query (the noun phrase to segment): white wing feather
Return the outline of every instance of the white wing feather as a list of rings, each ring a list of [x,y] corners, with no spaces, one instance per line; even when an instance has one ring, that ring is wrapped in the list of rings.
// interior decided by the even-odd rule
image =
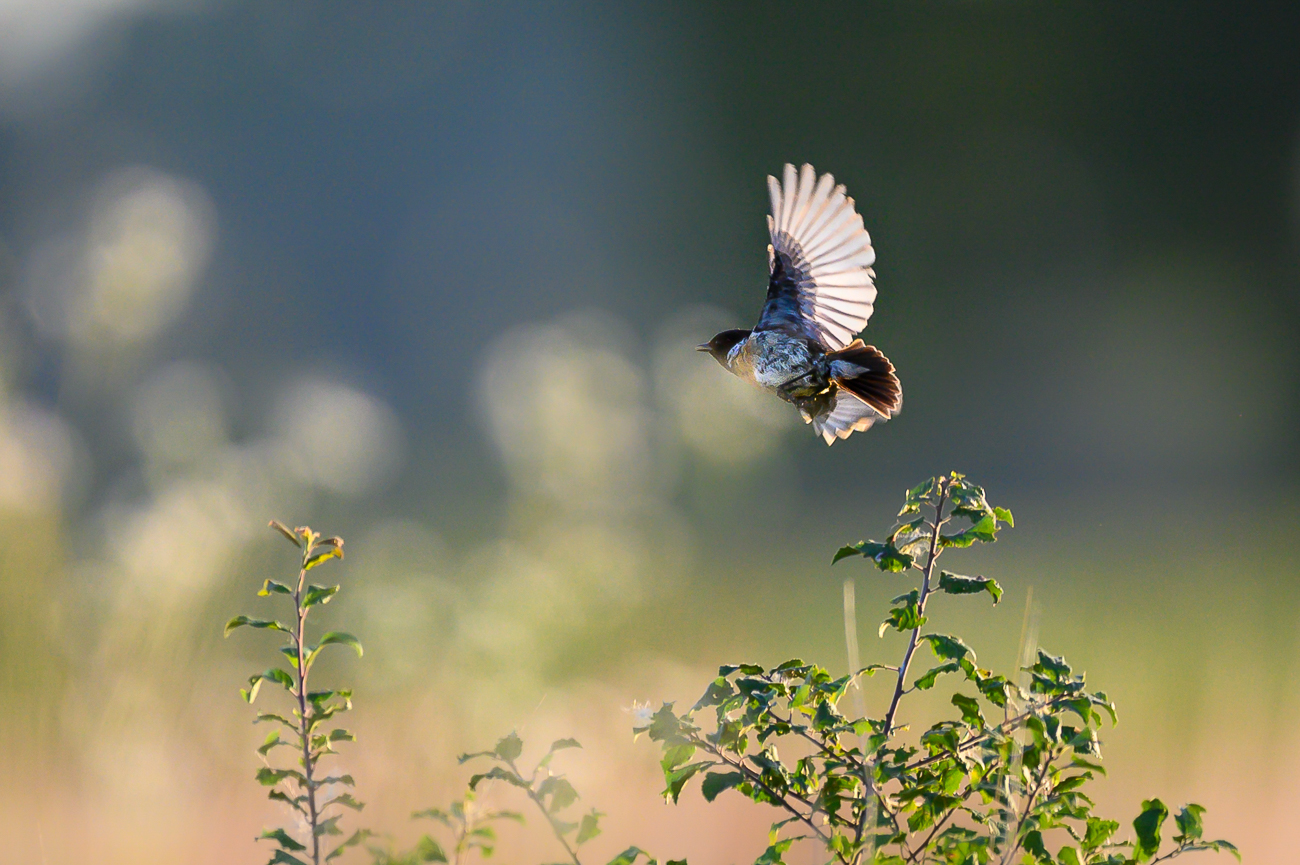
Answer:
[[[769,227],[773,250],[789,259],[798,288],[800,313],[830,351],[843,348],[865,327],[871,315],[877,292],[873,282],[875,253],[861,216],[856,212],[853,199],[846,196],[844,186],[835,186],[833,176],[824,173],[818,180],[814,169],[806,163],[798,173],[792,164],[786,164],[781,183],[774,177],[767,178],[772,211]],[[859,411],[841,399],[818,431],[830,442],[856,429],[866,429],[878,417],[862,401],[848,397],[872,415],[862,427],[865,418],[838,413]]]

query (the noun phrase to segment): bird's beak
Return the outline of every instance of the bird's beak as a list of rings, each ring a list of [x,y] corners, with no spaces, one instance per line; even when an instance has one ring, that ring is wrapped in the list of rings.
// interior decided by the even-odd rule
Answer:
[[[696,346],[696,350],[699,351],[706,352],[711,350],[711,347],[709,343],[704,343]]]

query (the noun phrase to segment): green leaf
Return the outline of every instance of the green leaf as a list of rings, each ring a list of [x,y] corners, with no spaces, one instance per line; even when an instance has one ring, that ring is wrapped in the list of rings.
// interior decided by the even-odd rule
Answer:
[[[264,756],[273,748],[282,745],[290,745],[291,743],[280,740],[280,732],[274,729],[266,738],[263,743],[256,752]]]
[[[244,615],[240,615],[229,620],[224,627],[224,636],[227,636],[237,628],[245,626],[261,629],[270,629],[288,633],[289,629],[279,621],[254,619]]]
[[[1081,842],[1081,847],[1085,855],[1105,845],[1113,834],[1119,829],[1118,821],[1100,819],[1095,817],[1088,817],[1086,824],[1085,835]]]
[[[840,548],[834,555],[832,560],[832,564],[836,564],[841,560],[845,558],[857,556],[862,554],[860,545],[847,545]]]
[[[297,547],[301,548],[302,544],[302,539],[282,523],[276,520],[269,521],[269,527],[277,531],[287,538],[292,543]]]
[[[364,829],[360,829],[355,832],[339,845],[325,857],[325,861],[329,862],[341,855],[349,848],[356,846],[366,839],[373,836],[374,833],[369,830]]]
[[[254,674],[249,680],[249,688],[239,690],[245,700],[250,703],[254,702],[263,681],[270,681],[280,684],[286,691],[293,692],[295,681],[290,673],[280,668],[271,668],[262,673]],[[268,716],[259,714],[259,720]],[[286,722],[287,726],[296,726]],[[279,716],[273,716],[280,720]]]
[[[583,748],[579,741],[573,738],[564,738],[553,741],[547,753],[553,753],[564,749]]]
[[[988,543],[995,542],[998,527],[996,518],[990,513],[981,518],[978,522],[966,529],[953,535],[940,535],[940,546],[960,548],[968,547],[977,541]]]
[[[416,844],[415,852],[418,862],[429,862],[448,863],[448,857],[440,845],[430,836],[426,834],[421,836]]]
[[[951,696],[951,702],[962,712],[963,720],[968,725],[982,729],[987,725],[979,707],[978,700],[958,693]]]
[[[273,786],[288,778],[293,778],[303,784],[307,783],[305,778],[299,771],[286,769],[274,769],[270,767],[262,767],[256,772],[255,779],[263,786]]]
[[[1038,862],[1051,863],[1051,858],[1045,847],[1041,831],[1037,830],[1033,830],[1028,832],[1023,836],[1021,844],[1026,851]]]
[[[275,851],[271,859],[269,860],[268,865],[277,865],[278,862],[282,865],[308,865],[304,861],[287,853],[283,848]]]
[[[1137,838],[1134,844],[1134,859],[1139,863],[1147,861],[1157,853],[1161,840],[1160,829],[1168,814],[1168,808],[1158,799],[1142,801],[1142,811],[1133,823]]]
[[[358,657],[363,656],[363,648],[358,639],[350,634],[343,632],[337,632],[331,631],[322,635],[320,642],[311,652],[309,656],[309,660],[315,656],[321,648],[332,644],[346,645],[352,647],[356,652]]]
[[[283,802],[300,813],[305,817],[307,816],[307,810],[302,803],[306,801],[306,796],[291,797],[282,791],[277,789],[272,789],[268,794],[268,799]]]
[[[509,762],[513,762],[522,754],[523,746],[522,739],[513,731],[499,740],[495,747],[493,752],[495,756],[504,761]]]
[[[327,835],[335,836],[343,834],[341,830],[337,828],[337,823],[341,816],[337,815],[332,817],[319,821],[316,826],[314,833],[318,838]]]
[[[857,544],[845,547],[838,551],[833,559],[832,564],[851,555],[858,554],[872,560],[878,569],[888,572],[903,572],[914,563],[914,557],[901,551],[892,543],[881,543],[874,541],[862,541]]]
[[[914,681],[913,686],[919,690],[928,690],[934,686],[939,675],[949,673],[960,669],[959,665],[955,662],[948,662],[929,670]]]
[[[905,503],[898,516],[902,516],[906,514],[919,512],[921,504],[928,501],[935,489],[936,479],[932,478],[908,490],[905,496]]]
[[[686,742],[665,747],[663,758],[661,760],[661,766],[665,772],[669,772],[690,761],[697,749],[693,743]]]
[[[284,849],[291,851],[298,851],[305,850],[306,846],[300,843],[287,834],[285,830],[281,828],[273,830],[264,830],[257,840],[274,840]]]
[[[633,865],[639,856],[644,856],[648,859],[651,858],[648,853],[638,847],[632,846],[623,851],[609,861],[608,865]]]
[[[881,625],[878,632],[881,637],[890,626],[901,632],[912,631],[925,623],[926,617],[921,614],[919,606],[919,591],[914,589],[910,592],[894,599],[892,603],[903,602],[902,606],[892,608],[889,615]]]
[[[974,652],[959,638],[951,635],[931,634],[921,635],[921,639],[927,641],[936,657],[942,660],[960,661],[968,658],[973,663],[975,659]]]
[[[537,799],[544,799],[549,796],[550,800],[547,806],[547,813],[555,814],[573,804],[579,797],[574,787],[565,778],[558,776],[549,776],[539,786],[537,790]]]
[[[339,590],[339,586],[326,587],[317,585],[310,585],[305,593],[302,605],[305,609],[315,605],[328,603]]]
[[[592,811],[583,816],[575,840],[575,845],[580,845],[598,836],[601,832],[599,825],[599,820],[602,814],[594,809]]]
[[[265,580],[262,588],[258,593],[259,596],[267,596],[273,593],[292,595],[293,591],[286,585],[270,579]]]
[[[994,507],[993,509],[996,519],[1007,524],[1009,526],[1014,528],[1014,520],[1012,514],[1008,509],[1000,507]]]
[[[337,805],[350,808],[356,811],[364,810],[365,804],[355,799],[351,793],[346,792],[330,799],[321,806],[321,810],[332,805]]]
[[[1203,806],[1192,803],[1184,806],[1175,818],[1180,833],[1172,839],[1177,843],[1181,844],[1187,841],[1200,841],[1203,831],[1202,816],[1206,810]]]
[[[704,797],[708,802],[712,802],[723,791],[737,787],[745,781],[745,776],[739,772],[709,772],[702,781],[701,790]]]
[[[991,578],[980,576],[964,576],[941,570],[939,585],[939,589],[949,594],[973,594],[986,591],[992,596],[995,605],[1000,601],[1003,591],[999,584]]]
[[[670,797],[675,804],[677,803],[681,792],[688,780],[700,771],[716,764],[706,761],[701,761],[683,766],[674,770],[666,775],[666,788],[663,794],[666,798]]]
[[[331,547],[330,549],[311,555],[304,564],[304,570],[310,570],[334,558],[343,559],[344,555],[343,551],[341,547]]]
[[[1083,865],[1083,861],[1079,857],[1078,852],[1072,846],[1063,846],[1057,856],[1060,865]]]
[[[529,784],[517,774],[499,766],[495,766],[485,772],[473,775],[469,780],[468,787],[474,791],[482,780],[501,780],[523,789],[529,789]]]

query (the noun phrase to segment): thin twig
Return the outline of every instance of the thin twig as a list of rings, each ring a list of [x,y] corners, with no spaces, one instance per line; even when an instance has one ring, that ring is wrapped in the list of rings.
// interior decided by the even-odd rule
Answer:
[[[575,865],[582,865],[575,850],[568,842],[560,831],[553,816],[547,809],[541,798],[536,792],[533,785],[540,767],[536,767],[530,777],[530,782],[525,789],[529,797],[537,806],[547,820],[555,836],[564,848],[569,857]],[[511,770],[518,778],[524,778],[522,774],[513,761],[505,761]]]

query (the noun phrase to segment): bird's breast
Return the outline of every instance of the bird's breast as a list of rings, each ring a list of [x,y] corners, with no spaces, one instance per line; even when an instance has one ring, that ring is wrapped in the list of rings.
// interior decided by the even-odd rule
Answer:
[[[818,375],[818,366],[806,342],[775,333],[760,332],[754,334],[739,346],[732,367],[737,374],[751,379],[761,387],[780,393],[784,396],[792,384],[799,388],[801,382],[805,383],[812,393],[825,388],[824,376]]]

